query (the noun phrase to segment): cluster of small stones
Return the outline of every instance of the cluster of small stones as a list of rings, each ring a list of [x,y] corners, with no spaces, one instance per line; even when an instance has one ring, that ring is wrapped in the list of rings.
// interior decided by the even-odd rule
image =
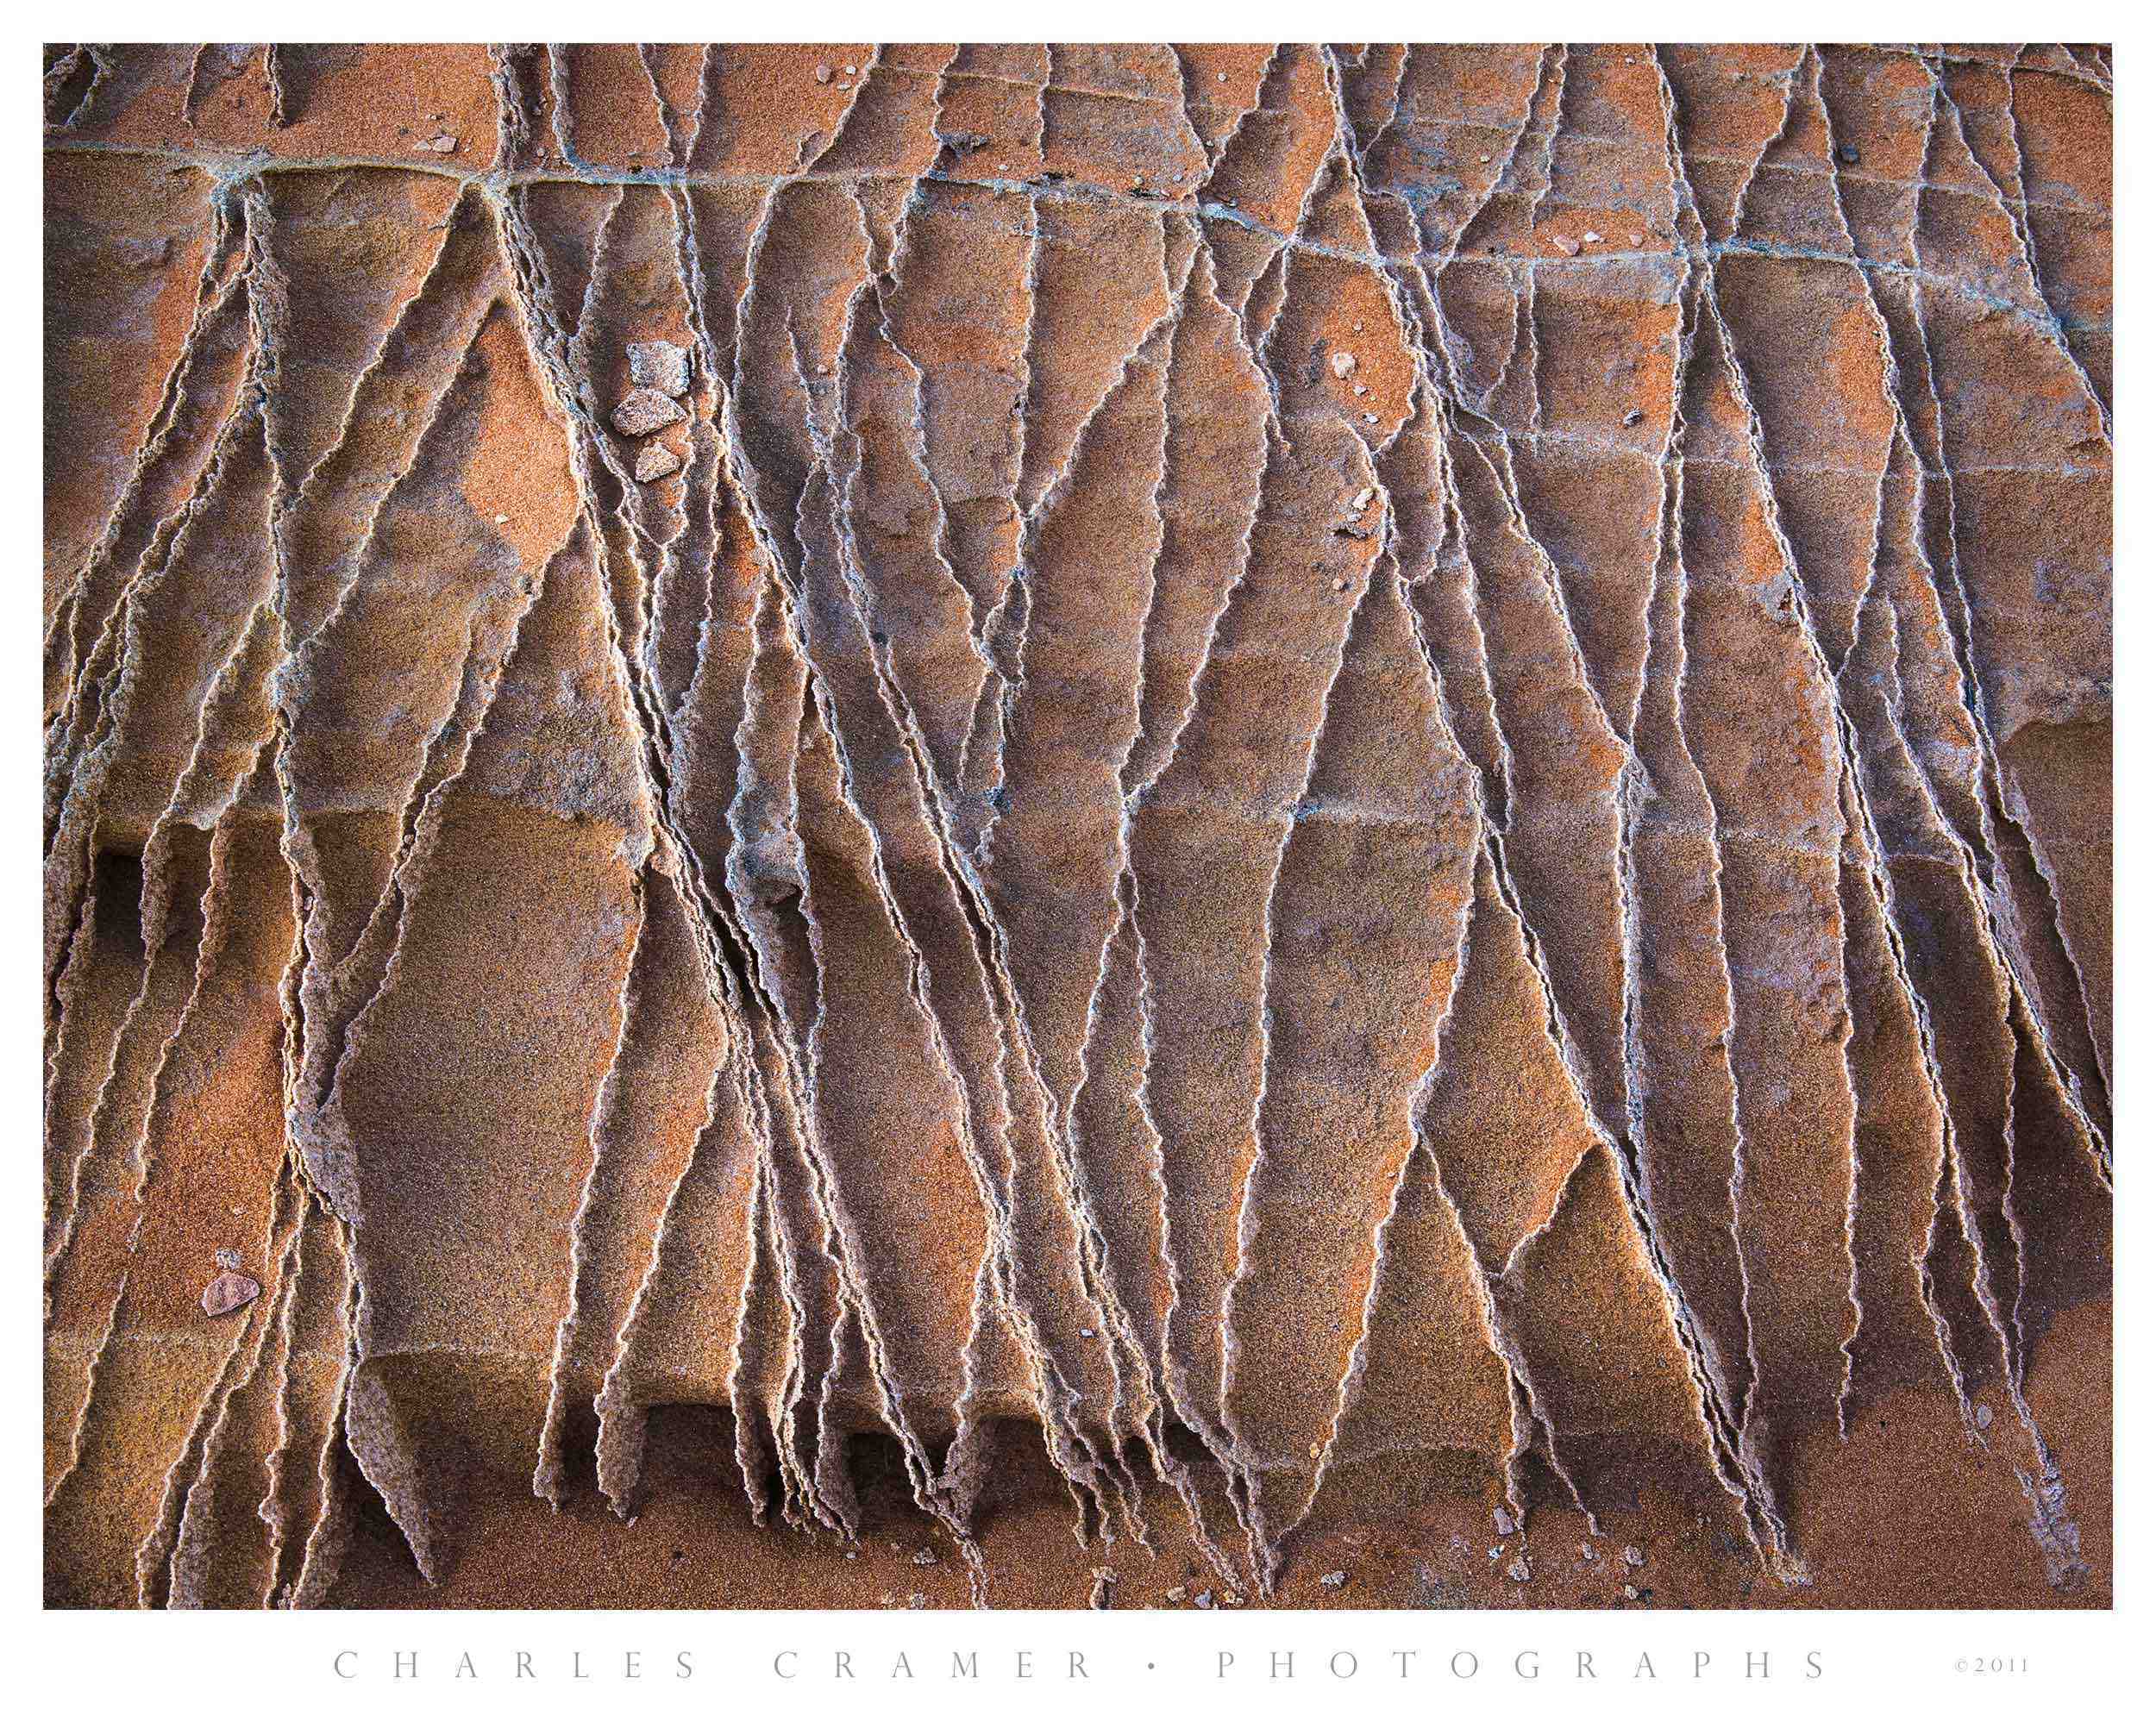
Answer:
[[[626,438],[641,439],[687,417],[678,398],[688,391],[689,360],[686,348],[670,342],[653,341],[630,344],[627,348],[634,387],[616,406],[611,417],[615,429]],[[638,451],[633,470],[638,482],[650,483],[676,472],[681,464],[678,454],[660,441],[649,441]]]

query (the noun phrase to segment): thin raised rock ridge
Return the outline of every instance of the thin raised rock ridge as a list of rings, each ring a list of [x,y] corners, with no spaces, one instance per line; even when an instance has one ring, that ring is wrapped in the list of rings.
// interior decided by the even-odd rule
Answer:
[[[46,1601],[53,1606],[2108,1606],[2111,1600],[2111,52],[2101,45],[252,45],[45,47],[44,1222]]]

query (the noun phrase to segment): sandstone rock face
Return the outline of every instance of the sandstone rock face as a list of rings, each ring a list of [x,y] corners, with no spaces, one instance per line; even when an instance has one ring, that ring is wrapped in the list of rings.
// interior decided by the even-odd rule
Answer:
[[[236,46],[47,50],[45,1133],[47,1597],[66,1605],[871,1604],[2108,1605],[2110,1594],[2110,54],[2100,47]],[[202,1266],[235,1242],[261,1294],[206,1315]]]

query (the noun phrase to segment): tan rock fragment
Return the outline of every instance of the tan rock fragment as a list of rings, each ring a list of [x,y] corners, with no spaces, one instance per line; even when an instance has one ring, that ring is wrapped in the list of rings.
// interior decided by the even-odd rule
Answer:
[[[667,341],[654,341],[631,343],[627,348],[633,382],[640,387],[653,388],[669,397],[680,398],[689,386],[689,354],[686,348]]]
[[[634,468],[634,476],[641,482],[651,482],[675,472],[680,466],[680,458],[662,443],[653,442],[640,449]]]
[[[616,429],[627,436],[640,437],[686,418],[685,411],[676,402],[654,387],[636,387],[613,410],[611,421]]]

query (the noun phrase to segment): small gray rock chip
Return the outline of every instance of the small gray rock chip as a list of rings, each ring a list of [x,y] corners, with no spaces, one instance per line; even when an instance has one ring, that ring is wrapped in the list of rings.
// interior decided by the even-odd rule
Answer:
[[[689,385],[689,354],[686,348],[670,342],[656,341],[632,343],[627,348],[633,382],[641,387],[653,388],[669,397],[678,398],[686,392]]]
[[[679,458],[672,450],[661,443],[655,442],[647,445],[639,451],[633,473],[638,481],[647,483],[666,477],[677,470],[680,465]]]
[[[639,387],[631,391],[614,410],[611,419],[616,429],[626,436],[640,437],[686,418],[683,409],[673,399],[652,387]]]

